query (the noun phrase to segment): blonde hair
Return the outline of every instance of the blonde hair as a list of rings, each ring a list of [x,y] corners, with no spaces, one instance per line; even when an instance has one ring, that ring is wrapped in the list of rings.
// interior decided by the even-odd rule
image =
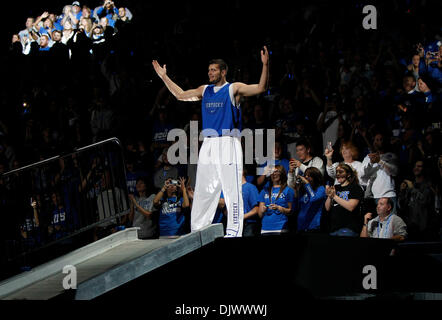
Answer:
[[[349,149],[352,155],[352,159],[354,160],[358,158],[359,154],[359,150],[358,149],[351,141],[343,142],[340,148],[340,152],[342,156],[342,152],[343,148]]]
[[[91,33],[93,29],[93,24],[91,19],[89,18],[81,17],[80,20],[80,25],[82,25],[82,21],[86,21],[87,23],[87,27],[86,25],[85,30],[87,33]]]

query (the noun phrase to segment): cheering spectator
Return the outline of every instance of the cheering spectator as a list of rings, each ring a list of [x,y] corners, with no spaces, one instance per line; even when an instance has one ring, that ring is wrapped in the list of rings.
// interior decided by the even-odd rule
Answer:
[[[259,208],[259,195],[258,190],[254,184],[247,182],[246,178],[247,174],[247,170],[243,169],[242,182],[242,193],[244,209],[243,237],[256,236],[260,235],[260,229],[261,231],[258,212]]]
[[[36,38],[34,38],[36,35],[34,31],[33,33],[34,22],[35,24],[35,19],[32,17],[28,17],[25,24],[26,28],[25,29],[20,31],[18,35],[19,35],[22,45],[24,48],[28,39],[29,41],[32,37],[33,40],[36,40]]]
[[[320,171],[314,167],[310,167],[306,169],[304,176],[299,176],[294,185],[291,185],[295,192],[294,211],[298,212],[297,217],[297,232],[319,232],[321,225],[321,220],[323,207],[326,199],[327,198],[323,184],[323,177]]]
[[[138,231],[138,239],[151,239],[157,237],[157,222],[154,218],[154,213],[158,210],[154,207],[153,203],[155,196],[155,194],[148,195],[148,191],[147,186],[143,178],[138,178],[136,181],[136,191],[138,196],[129,193],[130,205],[130,209],[131,209],[129,218],[132,223],[132,226],[140,228]]]
[[[66,20],[63,25],[63,30],[62,43],[67,44],[67,43],[74,35],[74,31],[73,26],[70,20]]]
[[[271,183],[269,187],[262,190],[259,197],[259,215],[262,220],[261,234],[266,235],[285,233],[289,231],[289,224],[288,217],[292,211],[292,205],[294,201],[294,191],[287,184],[287,177],[285,169],[282,165],[276,165],[271,175]]]
[[[392,239],[396,241],[404,241],[407,236],[407,227],[404,221],[400,217],[396,215],[391,213],[394,204],[390,198],[380,198],[376,207],[378,216],[372,220],[373,214],[369,212],[364,217],[364,224],[360,236],[363,237],[377,238]]]
[[[320,113],[319,117],[317,121],[317,126],[318,130],[322,132],[323,149],[326,149],[328,144],[334,145],[338,138],[338,128],[340,123],[344,122],[343,118],[343,114],[338,108],[338,98],[336,93],[334,93],[330,96],[327,96],[324,107],[324,111]]]
[[[161,189],[165,182],[170,179],[178,179],[178,169],[174,166],[173,166],[169,163],[167,153],[169,148],[165,148],[163,151],[162,156],[162,163],[161,161],[162,167],[157,170],[154,175],[154,184],[155,188],[160,189]]]
[[[410,72],[411,72],[415,79],[416,84],[414,89],[417,91],[419,91],[418,82],[419,77],[420,77],[419,73],[419,69],[421,65],[421,61],[420,56],[419,54],[414,54],[411,61],[411,64],[407,66],[407,70]]]
[[[275,141],[275,145],[273,155],[273,159],[274,163],[268,164],[267,162],[262,165],[258,167],[258,171],[262,171],[264,173],[258,177],[257,180],[257,185],[262,186],[267,180],[267,182],[264,186],[266,189],[269,185],[269,181],[266,179],[270,178],[271,172],[272,174],[273,168],[277,165],[282,165],[284,168],[286,173],[289,169],[289,160],[285,158],[283,158],[283,145],[281,141]]]
[[[362,221],[362,216],[360,210],[361,202],[363,198],[363,189],[359,186],[356,172],[348,164],[340,163],[336,169],[336,178],[339,183],[335,186],[326,186],[327,199],[325,203],[325,208],[329,215],[330,227],[331,235],[336,236],[344,236],[357,237],[360,233]]]
[[[392,212],[396,214],[396,195],[394,178],[398,173],[397,160],[397,156],[390,152],[386,152],[385,147],[384,134],[379,133],[374,136],[373,144],[374,152],[368,154],[364,159],[362,163],[362,168],[361,179],[362,183],[367,185],[365,193],[365,198],[369,198],[374,199],[375,203],[381,198],[384,197],[392,198],[394,205]]]
[[[80,19],[82,16],[82,10],[78,1],[74,1],[72,4],[71,10],[73,18],[72,16],[72,18],[74,25],[77,25],[80,20]]]
[[[118,10],[115,5],[113,1],[109,0],[105,0],[102,6],[97,9],[96,13],[100,20],[103,18],[107,18],[108,22],[111,27],[114,27],[115,21],[117,20],[118,16]]]
[[[66,44],[62,42],[62,32],[58,30],[54,30],[52,34],[52,38],[53,42],[51,49],[51,54],[53,61],[53,65],[64,70],[66,69],[69,61],[70,56],[69,49]]]
[[[299,160],[293,159],[293,157],[290,161],[289,166],[288,181],[289,185],[294,185],[294,180],[296,176],[300,175],[304,175],[304,173],[308,167],[317,167],[323,176],[325,170],[322,158],[316,157],[311,156],[311,148],[310,143],[306,140],[298,140],[296,147],[296,153]]]
[[[434,204],[434,194],[431,183],[427,178],[425,173],[426,169],[423,161],[416,161],[413,171],[414,178],[413,181],[405,180],[400,184],[399,203],[401,215],[407,223],[409,230],[410,238],[418,240],[428,240],[432,238],[435,239],[438,231],[437,227]]]
[[[358,175],[358,179],[361,185],[364,186],[364,184],[361,180],[362,170],[362,163],[354,159],[358,159],[358,151],[356,147],[350,142],[346,142],[341,145],[340,153],[345,163],[349,165],[354,169],[355,169]],[[326,148],[324,153],[327,159],[327,163],[326,168],[328,174],[330,178],[335,179],[334,185],[338,183],[336,179],[336,168],[339,163],[332,163],[332,159],[334,151],[333,149]]]
[[[189,208],[190,204],[187,192],[184,178],[180,178],[179,181],[168,179],[157,195],[155,197],[153,201],[155,207],[159,209],[160,213],[159,222],[159,226],[160,238],[174,238],[186,233],[185,213],[183,209]]]

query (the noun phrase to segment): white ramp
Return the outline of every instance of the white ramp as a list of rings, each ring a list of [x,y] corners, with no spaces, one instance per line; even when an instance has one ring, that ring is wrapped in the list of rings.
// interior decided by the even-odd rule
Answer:
[[[103,294],[201,247],[224,235],[222,224],[215,224],[201,230],[173,239],[137,240],[137,230],[132,228],[121,231],[35,268],[6,280],[0,283],[0,299],[11,300],[15,299],[44,300],[52,298],[64,292],[63,279],[68,275],[62,273],[63,268],[68,265],[76,266],[77,276],[77,288],[75,292],[75,299],[83,300],[92,299]]]

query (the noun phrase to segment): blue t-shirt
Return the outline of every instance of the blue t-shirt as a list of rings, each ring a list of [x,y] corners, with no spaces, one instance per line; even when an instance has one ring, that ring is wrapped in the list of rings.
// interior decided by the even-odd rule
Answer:
[[[224,223],[225,219],[223,212],[224,211],[217,206],[214,218],[213,219],[212,224],[220,223]],[[220,199],[224,199],[224,196],[222,190],[221,192]]]
[[[233,131],[230,135],[235,136],[239,136],[239,132],[242,130],[241,119],[241,109],[238,107],[232,104],[229,91],[231,84],[227,83],[216,92],[214,91],[215,85],[208,85],[204,92],[202,100],[202,118],[203,134],[205,137],[210,136],[216,136],[215,131],[219,137],[223,135],[223,129],[231,131],[236,128],[237,132]]]
[[[299,210],[297,221],[297,231],[303,231],[319,229],[321,220],[322,210],[324,204],[326,200],[325,186],[320,186],[314,191],[310,184],[304,184],[304,192],[301,193],[299,198],[295,199],[295,210]]]
[[[182,198],[177,201],[177,197],[170,197],[162,203],[160,210],[159,224],[160,232],[160,236],[171,236],[180,235],[184,234],[184,227],[185,217],[182,210],[183,198]]]
[[[259,202],[263,202],[267,207],[272,203],[283,207],[288,209],[288,202],[293,203],[294,199],[294,190],[287,186],[281,193],[278,199],[277,198],[280,188],[278,187],[272,187],[271,198],[268,192],[268,188],[261,191],[259,198]],[[285,230],[287,230],[288,226],[288,217],[280,211],[268,208],[264,213],[262,220],[262,231],[270,231],[275,232]]]
[[[63,208],[55,208],[52,214],[52,225],[54,228],[54,236],[55,240],[61,238],[67,234],[66,228],[67,222],[66,212],[65,208],[61,207]],[[56,230],[55,227],[60,227],[60,230]]]
[[[252,210],[254,207],[259,205],[259,195],[258,190],[256,186],[248,182],[242,185],[242,192],[244,208],[244,214],[245,214]],[[245,220],[249,223],[256,223],[258,220],[257,215]]]

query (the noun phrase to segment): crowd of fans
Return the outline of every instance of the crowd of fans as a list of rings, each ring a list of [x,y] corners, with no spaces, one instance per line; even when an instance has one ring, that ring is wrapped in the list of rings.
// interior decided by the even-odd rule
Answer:
[[[256,82],[260,71],[259,50],[263,42],[269,47],[271,58],[269,91],[256,98],[248,98],[241,102],[244,129],[276,129],[275,167],[264,165],[261,172],[253,165],[245,165],[243,187],[245,221],[244,234],[252,236],[289,232],[321,232],[340,235],[419,240],[439,240],[441,227],[440,208],[442,172],[441,129],[442,79],[441,75],[442,41],[440,26],[433,30],[423,20],[403,18],[406,28],[399,30],[387,25],[380,31],[364,31],[355,27],[349,28],[342,20],[342,10],[335,15],[326,15],[329,8],[318,5],[285,12],[260,40],[242,35],[227,40],[218,54],[229,64],[228,81]],[[140,226],[139,238],[174,237],[189,232],[189,217],[195,182],[196,164],[171,165],[167,158],[167,133],[174,128],[188,128],[190,120],[200,121],[200,103],[179,103],[153,76],[149,66],[153,57],[167,63],[169,72],[184,89],[195,87],[204,81],[205,56],[206,32],[195,27],[191,10],[182,10],[182,19],[163,31],[164,37],[145,37],[153,43],[136,46],[137,31],[134,23],[137,12],[107,0],[94,10],[75,1],[64,8],[60,16],[49,12],[27,19],[25,29],[13,35],[8,60],[16,76],[12,76],[7,98],[3,93],[2,101],[12,106],[0,119],[0,173],[116,135],[123,142],[130,204],[128,219],[123,220],[126,226]],[[225,204],[222,196],[213,222],[225,222]],[[248,10],[236,2],[232,15],[240,16]]]

